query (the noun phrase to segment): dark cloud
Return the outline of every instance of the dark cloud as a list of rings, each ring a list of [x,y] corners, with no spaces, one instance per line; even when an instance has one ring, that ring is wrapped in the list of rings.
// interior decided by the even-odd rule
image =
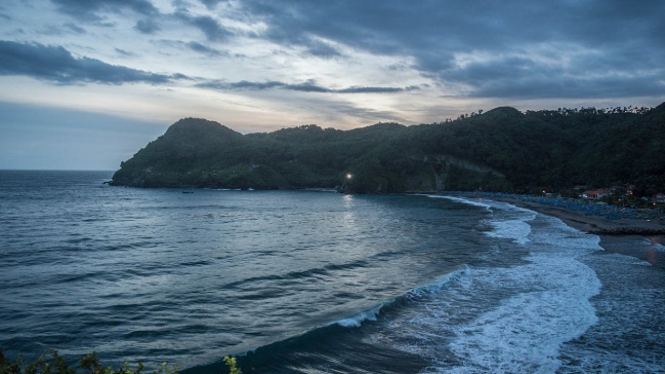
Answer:
[[[158,40],[151,41],[160,48],[164,46],[186,52],[186,50],[190,50],[200,54],[205,55],[211,57],[215,57],[222,56],[227,57],[231,55],[227,51],[214,48],[204,44],[194,41],[184,42],[186,41],[164,39]]]
[[[242,81],[230,83],[221,81],[212,81],[204,83],[198,85],[199,87],[212,88],[222,90],[263,90],[277,88],[283,88],[287,84],[280,82],[276,81],[256,82]]]
[[[200,29],[206,36],[208,40],[213,41],[219,41],[223,40],[232,35],[229,31],[222,27],[216,20],[209,16],[198,16],[189,19],[189,22],[194,26]]]
[[[643,72],[639,67],[645,65],[644,61],[630,64],[631,70],[623,64],[629,63],[619,54],[611,55],[614,61],[608,61],[610,56],[601,57],[597,56],[586,57],[572,63],[579,69],[574,70],[568,69],[561,64],[546,64],[537,62],[527,57],[501,57],[482,62],[469,63],[464,66],[438,72],[438,79],[445,84],[461,84],[471,86],[469,96],[484,98],[518,98],[522,99],[539,98],[562,98],[571,99],[594,98],[611,98],[665,95],[665,82],[662,78],[665,74],[665,69],[655,69]]]
[[[338,49],[311,36],[306,35],[302,35],[298,37],[291,37],[291,36],[279,39],[275,35],[272,41],[288,46],[299,46],[304,48],[307,54],[313,56],[321,58],[326,58],[341,57],[343,55]]]
[[[198,29],[203,32],[208,41],[224,41],[234,34],[219,24],[215,19],[210,16],[192,16],[186,9],[181,7],[176,11],[175,16],[187,24]]]
[[[223,2],[227,2],[229,0],[200,0],[201,3],[205,5],[208,9],[214,9],[218,4]]]
[[[173,80],[186,78],[181,75],[174,76],[152,73],[120,66],[107,64],[99,60],[85,57],[75,58],[69,51],[59,46],[48,46],[35,43],[31,44],[26,44],[9,41],[0,41],[0,75],[22,75],[60,84],[77,84],[91,82],[109,84],[139,83],[160,84],[168,83]]]
[[[174,80],[195,80],[199,78],[196,78],[192,77],[179,73],[177,73],[170,76],[170,78]]]
[[[186,43],[187,47],[196,52],[210,56],[219,56],[224,55],[222,52],[216,49],[208,47],[197,42],[191,41],[193,42],[190,42]]]
[[[145,19],[143,20],[139,20],[134,27],[134,29],[144,34],[152,34],[161,29],[153,19]]]
[[[306,112],[315,111],[320,118],[327,123],[343,123],[349,120],[347,117],[358,119],[359,118],[370,123],[383,122],[389,122],[408,123],[409,121],[395,112],[391,111],[381,111],[357,105],[346,101],[325,99],[313,97],[310,97],[295,104],[299,111]]]
[[[530,0],[457,2],[384,0],[379,2],[347,1],[314,2],[303,0],[246,0],[241,3],[248,18],[259,18],[269,27],[258,36],[286,46],[300,45],[314,55],[333,56],[339,52],[331,46],[337,43],[371,53],[405,57],[413,61],[412,67],[443,85],[453,84],[466,86],[476,96],[490,95],[499,97],[517,92],[532,93],[534,97],[579,97],[597,92],[588,88],[611,84],[614,91],[639,94],[634,90],[641,82],[665,75],[662,63],[665,59],[665,23],[661,20],[665,11],[665,1],[647,0],[637,3],[618,0],[603,0],[536,2]],[[470,65],[460,64],[459,57],[466,54],[483,54],[484,61]],[[645,87],[644,95],[663,94],[657,79]],[[559,84],[572,81],[578,76],[583,84]],[[333,42],[316,44],[320,39]],[[516,88],[511,89],[511,77]],[[543,92],[543,84],[550,88]]]
[[[341,89],[333,89],[318,85],[314,80],[309,80],[302,83],[292,84],[276,81],[255,82],[242,80],[237,82],[213,81],[198,84],[197,87],[211,88],[221,90],[259,90],[280,89],[293,91],[319,93],[337,93],[342,94],[365,93],[391,93],[417,90],[421,88],[417,86],[401,87],[370,87],[354,86]]]
[[[68,23],[70,22],[63,24],[63,28],[69,30],[74,33],[79,34],[85,34],[86,32],[86,30],[72,23]]]
[[[662,82],[665,75],[665,23],[661,20],[665,11],[665,2],[661,0],[645,0],[635,3],[622,0],[600,0],[537,2],[531,0],[446,2],[430,0],[407,2],[400,0],[364,1],[340,0],[317,2],[306,0],[172,0],[173,14],[160,14],[150,0],[50,0],[64,13],[83,21],[94,20],[97,26],[114,26],[103,17],[108,13],[121,13],[136,22],[134,29],[141,34],[153,34],[169,22],[170,28],[189,27],[202,32],[196,39],[184,38],[172,43],[181,51],[209,56],[231,56],[219,48],[219,43],[229,41],[238,36],[267,40],[282,46],[291,54],[294,48],[316,58],[349,58],[344,51],[353,50],[376,56],[393,56],[396,63],[387,69],[417,72],[432,81],[432,86],[448,88],[446,94],[455,95],[461,87],[465,95],[474,97],[579,98],[589,95],[616,96],[619,92],[632,95],[663,95]],[[305,92],[336,93],[382,93],[398,92],[410,89],[393,82],[394,87],[353,87],[334,89],[309,81],[294,84],[282,82],[216,81],[207,83],[208,87],[227,90],[251,90],[274,89]],[[262,26],[253,31],[225,27],[219,17]],[[62,34],[87,32],[79,22],[51,27]],[[0,12],[15,17],[8,10],[0,8]],[[28,34],[28,29],[13,32]]]
[[[114,48],[115,51],[119,54],[125,57],[132,57],[137,56],[133,53],[119,48]]]
[[[395,87],[363,87],[353,86],[348,88],[332,91],[339,93],[390,93],[399,92],[420,90],[420,86]]]
[[[534,76],[524,76],[519,79],[513,79],[505,78],[492,80],[476,87],[470,96],[483,98],[490,97],[512,98],[521,99],[544,98],[558,99],[562,98],[569,99],[577,99],[592,98],[596,99],[615,98],[657,96],[665,95],[665,85],[660,76],[625,77],[611,76],[601,78],[573,77],[561,78],[554,80],[542,75]]]
[[[328,58],[342,56],[342,53],[337,49],[328,44],[313,39],[303,40],[302,44],[306,47],[308,52],[312,55],[317,57]]]
[[[117,12],[123,9],[129,9],[137,13],[144,15],[154,15],[158,13],[156,9],[149,0],[50,0],[58,6],[60,11],[73,17],[82,20],[92,20],[97,21],[101,19],[99,13],[104,11],[113,12]]]

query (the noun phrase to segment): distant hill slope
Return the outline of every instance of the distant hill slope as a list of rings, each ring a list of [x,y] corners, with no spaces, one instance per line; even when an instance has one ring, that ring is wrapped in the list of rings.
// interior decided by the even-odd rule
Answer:
[[[340,188],[354,192],[382,193],[412,191],[471,190],[477,189],[516,192],[545,189],[561,189],[575,185],[604,186],[615,183],[633,183],[646,194],[665,189],[665,103],[653,109],[568,109],[520,112],[508,107],[497,108],[482,114],[462,117],[454,121],[406,127],[395,123],[381,123],[368,127],[346,131],[322,128],[312,125],[281,129],[275,132],[243,135],[215,122],[193,118],[182,119],[169,127],[165,134],[149,144],[124,163],[113,177],[112,184],[142,187],[193,187],[257,189]]]

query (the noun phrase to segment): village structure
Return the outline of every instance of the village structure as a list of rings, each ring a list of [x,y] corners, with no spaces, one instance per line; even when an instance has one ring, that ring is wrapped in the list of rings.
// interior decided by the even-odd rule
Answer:
[[[623,186],[613,186],[609,188],[595,189],[586,189],[586,186],[576,186],[573,190],[579,192],[578,198],[589,200],[595,200],[600,201],[615,197],[617,201],[612,201],[615,203],[624,201],[629,204],[638,200],[644,203],[648,203],[655,206],[661,204],[665,204],[665,193],[658,193],[650,197],[642,197],[638,199],[634,199],[634,192],[635,186],[630,184]]]

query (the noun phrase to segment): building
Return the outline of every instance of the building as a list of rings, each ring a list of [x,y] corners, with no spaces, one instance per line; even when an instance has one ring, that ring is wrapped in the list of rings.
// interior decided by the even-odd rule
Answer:
[[[597,200],[610,195],[610,190],[604,189],[598,189],[596,190],[588,190],[583,192],[580,196],[581,198]]]

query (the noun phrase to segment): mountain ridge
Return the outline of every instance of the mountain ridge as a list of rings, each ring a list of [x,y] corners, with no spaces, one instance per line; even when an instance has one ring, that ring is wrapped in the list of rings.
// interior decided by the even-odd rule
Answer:
[[[198,118],[184,118],[171,125],[164,134],[123,163],[113,177],[112,184],[139,187],[177,187],[265,189],[331,188],[360,193],[385,193],[410,191],[483,190],[511,192],[564,189],[576,185],[602,186],[614,183],[632,183],[646,194],[663,188],[665,168],[665,103],[655,108],[567,109],[522,112],[510,107],[499,107],[483,113],[463,116],[454,121],[408,126],[395,123],[382,123],[346,131],[309,125],[281,129],[268,133],[242,134],[216,122]]]

